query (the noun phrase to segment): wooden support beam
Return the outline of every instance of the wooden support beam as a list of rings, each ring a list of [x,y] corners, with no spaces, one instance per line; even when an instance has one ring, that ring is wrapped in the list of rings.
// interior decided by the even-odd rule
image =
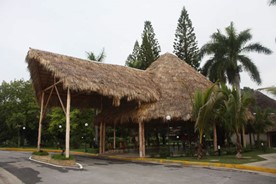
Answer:
[[[58,91],[57,87],[55,85],[55,89],[58,97],[63,110],[66,116],[66,114],[65,108],[62,101],[62,100]],[[67,100],[68,100],[68,91],[67,93]],[[69,93],[70,95],[70,92]],[[70,98],[71,98],[71,97],[70,96]],[[68,102],[68,101],[67,101],[67,102]]]
[[[44,92],[42,92],[41,99],[40,115],[39,123],[38,132],[38,136],[37,147],[37,151],[40,151],[41,147],[41,138],[42,124],[44,111],[43,107],[44,109]]]
[[[70,90],[68,87],[67,93],[67,97],[66,112],[66,135],[65,139],[66,143],[65,148],[65,154],[66,158],[69,158],[70,154],[69,155],[70,147],[70,105],[71,101]]]
[[[48,91],[46,90],[52,89],[58,84],[62,82],[61,80],[57,82],[54,82],[54,84],[44,89],[43,92]]]
[[[145,123],[141,122],[139,124],[139,156],[141,157],[145,157],[145,145],[144,130],[144,124]]]
[[[113,135],[113,149],[116,149],[116,125],[114,122]]]
[[[106,132],[106,125],[104,121],[103,124],[103,129],[102,134],[103,132],[102,138],[103,136],[102,142],[103,140],[102,146],[103,144],[102,148],[103,148],[102,152],[104,155],[105,151],[105,146]]]
[[[102,154],[103,152],[103,140],[102,142],[103,136],[102,138],[103,132],[102,134],[103,130],[103,124],[101,121],[100,126],[100,133],[99,138],[100,136],[99,147],[99,154]]]
[[[48,105],[53,92],[54,88],[52,88],[49,95],[46,103],[44,109],[45,109],[44,111],[43,118],[45,116],[47,107]],[[43,91],[43,93],[44,93],[44,92]]]

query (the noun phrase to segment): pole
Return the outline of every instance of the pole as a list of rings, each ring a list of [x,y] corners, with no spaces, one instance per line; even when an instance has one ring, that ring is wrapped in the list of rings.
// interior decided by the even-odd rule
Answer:
[[[41,147],[41,138],[42,124],[44,111],[43,107],[44,109],[44,92],[42,92],[41,99],[41,104],[39,105],[41,105],[40,109],[41,107],[40,111],[41,109],[40,114],[39,124],[38,131],[38,138],[37,147],[37,151],[40,151]]]
[[[70,154],[69,156],[70,144],[70,105],[71,101],[70,90],[68,87],[67,94],[67,98],[66,113],[66,135],[65,140],[66,138],[66,143],[65,154],[66,158],[69,158]]]

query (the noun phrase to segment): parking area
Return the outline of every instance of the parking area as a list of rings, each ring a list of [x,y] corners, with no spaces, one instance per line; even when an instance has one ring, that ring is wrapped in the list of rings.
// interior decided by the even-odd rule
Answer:
[[[0,151],[0,167],[4,169],[16,177],[21,181],[28,184],[41,183],[75,183],[82,184],[95,183],[99,184],[104,183],[116,183],[120,184],[141,183],[145,184],[150,183],[164,183],[168,184],[173,183],[197,184],[207,183],[228,184],[241,183],[246,184],[252,183],[256,184],[260,183],[273,184],[276,182],[276,177],[273,175],[266,176],[255,173],[242,171],[230,170],[214,169],[198,167],[183,167],[179,165],[168,165],[150,164],[134,163],[123,161],[97,159],[86,156],[76,156],[77,161],[84,166],[84,170],[59,168],[34,162],[33,162],[28,159],[31,153],[4,151]],[[4,183],[4,179],[0,175],[0,182]]]

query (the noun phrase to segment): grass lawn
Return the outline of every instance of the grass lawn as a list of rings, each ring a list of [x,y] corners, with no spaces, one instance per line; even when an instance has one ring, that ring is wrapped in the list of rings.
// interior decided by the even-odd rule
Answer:
[[[230,155],[212,156],[205,156],[201,159],[197,159],[196,157],[172,157],[167,159],[177,160],[181,160],[199,162],[207,162],[218,163],[237,164],[242,164],[260,161],[266,160],[265,159],[258,156],[259,155],[264,154],[275,153],[276,151],[274,150],[269,150],[265,152],[257,150],[253,150],[255,151],[251,151],[243,153],[242,154],[243,158],[239,159],[236,158],[235,155]]]

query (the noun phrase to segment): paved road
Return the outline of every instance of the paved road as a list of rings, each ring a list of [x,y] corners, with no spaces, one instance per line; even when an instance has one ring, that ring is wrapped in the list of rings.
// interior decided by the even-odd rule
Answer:
[[[247,184],[251,183],[258,184],[276,184],[276,175],[268,176],[242,171],[212,169],[195,167],[183,167],[175,165],[171,165],[141,164],[107,160],[94,159],[89,157],[79,156],[77,158],[78,162],[82,163],[84,167],[84,170],[57,168],[33,162],[28,160],[30,153],[0,151],[0,167],[11,173],[24,183],[28,184],[43,183],[49,184],[56,183],[66,183],[89,184],[87,183],[106,184],[110,183],[119,184],[135,184],[162,183],[167,184],[174,183],[197,184],[239,184],[237,183]],[[0,184],[5,183],[0,173]],[[13,184],[16,184],[15,180]]]

